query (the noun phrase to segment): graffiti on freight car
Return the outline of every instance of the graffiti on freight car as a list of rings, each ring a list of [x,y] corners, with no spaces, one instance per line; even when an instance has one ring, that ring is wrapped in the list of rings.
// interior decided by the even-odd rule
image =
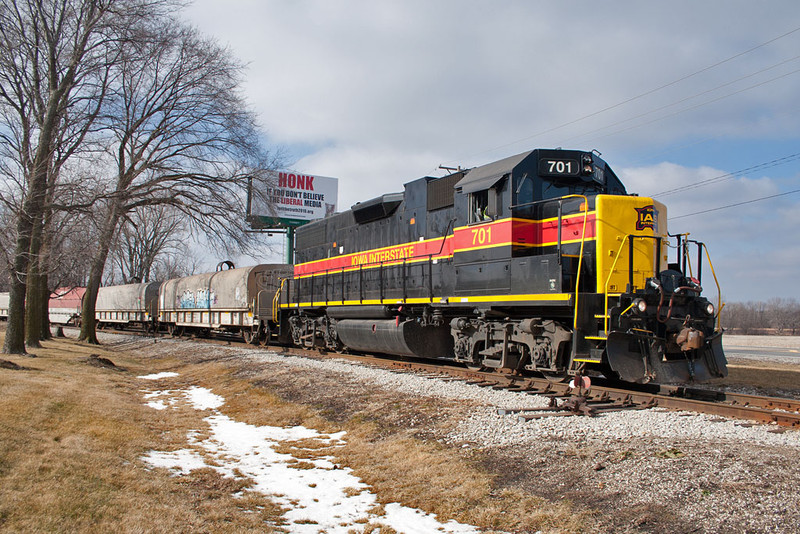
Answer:
[[[215,292],[206,288],[201,288],[195,291],[186,290],[179,296],[179,308],[209,308],[217,302],[217,296]]]

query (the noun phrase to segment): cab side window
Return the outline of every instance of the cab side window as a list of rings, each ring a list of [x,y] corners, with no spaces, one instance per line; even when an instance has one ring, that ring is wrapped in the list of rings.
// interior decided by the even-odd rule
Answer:
[[[470,206],[469,210],[470,216],[469,223],[475,223],[490,220],[491,217],[488,211],[489,197],[489,190],[484,190],[483,191],[479,191],[470,194],[469,200]]]

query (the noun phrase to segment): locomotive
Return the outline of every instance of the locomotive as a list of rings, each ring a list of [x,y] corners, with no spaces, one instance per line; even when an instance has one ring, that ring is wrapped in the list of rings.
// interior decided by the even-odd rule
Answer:
[[[281,282],[270,323],[278,336],[299,346],[451,360],[472,367],[539,373],[559,381],[572,375],[601,374],[630,382],[672,383],[707,380],[727,375],[718,308],[702,294],[703,256],[711,262],[704,244],[667,231],[667,207],[651,198],[630,195],[608,164],[595,152],[537,149],[440,178],[424,177],[405,184],[403,192],[386,194],[296,229],[294,276]],[[674,263],[667,259],[673,238],[677,252]],[[697,259],[693,266],[689,247],[697,248]]]

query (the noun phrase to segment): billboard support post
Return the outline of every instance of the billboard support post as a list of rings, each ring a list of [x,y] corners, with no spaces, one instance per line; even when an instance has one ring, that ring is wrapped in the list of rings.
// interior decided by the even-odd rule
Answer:
[[[294,247],[295,227],[289,226],[287,229],[287,263],[291,265],[294,263]]]

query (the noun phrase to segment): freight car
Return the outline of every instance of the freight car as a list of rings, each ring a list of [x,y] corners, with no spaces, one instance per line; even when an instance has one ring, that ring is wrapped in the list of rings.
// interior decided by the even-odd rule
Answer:
[[[8,292],[0,292],[0,321],[7,321],[9,312],[8,310],[9,306],[9,301],[10,297]]]
[[[79,287],[77,288],[58,288],[51,293],[48,304],[49,323],[59,326],[79,324],[81,307],[81,300],[86,288]],[[9,308],[9,292],[2,292],[0,295],[0,320],[8,320]]]
[[[221,262],[215,272],[196,275],[165,281],[160,288],[158,301],[159,307],[158,314],[160,326],[176,337],[189,332],[201,335],[209,335],[213,332],[223,332],[241,334],[247,342],[252,343],[266,340],[277,332],[277,325],[271,318],[274,297],[282,279],[292,276],[292,267],[288,265],[275,265],[265,264],[235,269],[231,262]]]
[[[146,332],[155,330],[158,316],[158,294],[160,285],[159,282],[130,284],[115,286],[99,287],[95,309],[95,315],[98,327],[112,326],[121,330],[129,326],[141,327]]]
[[[472,367],[537,372],[558,380],[577,374],[603,374],[627,381],[668,383],[706,380],[727,375],[716,306],[700,293],[705,246],[682,235],[668,235],[666,206],[650,198],[630,195],[609,165],[594,152],[538,149],[440,178],[425,177],[405,184],[404,190],[353,205],[351,209],[308,224],[297,229],[294,274],[281,284],[273,320],[299,346],[448,359]],[[667,251],[673,238],[676,242],[677,257],[669,264]],[[693,266],[688,246],[697,247],[697,259]]]
[[[80,319],[82,299],[86,289],[82,287],[76,287],[74,288],[58,288],[52,292],[49,299],[48,308],[49,322],[55,326],[77,325],[80,323]]]

